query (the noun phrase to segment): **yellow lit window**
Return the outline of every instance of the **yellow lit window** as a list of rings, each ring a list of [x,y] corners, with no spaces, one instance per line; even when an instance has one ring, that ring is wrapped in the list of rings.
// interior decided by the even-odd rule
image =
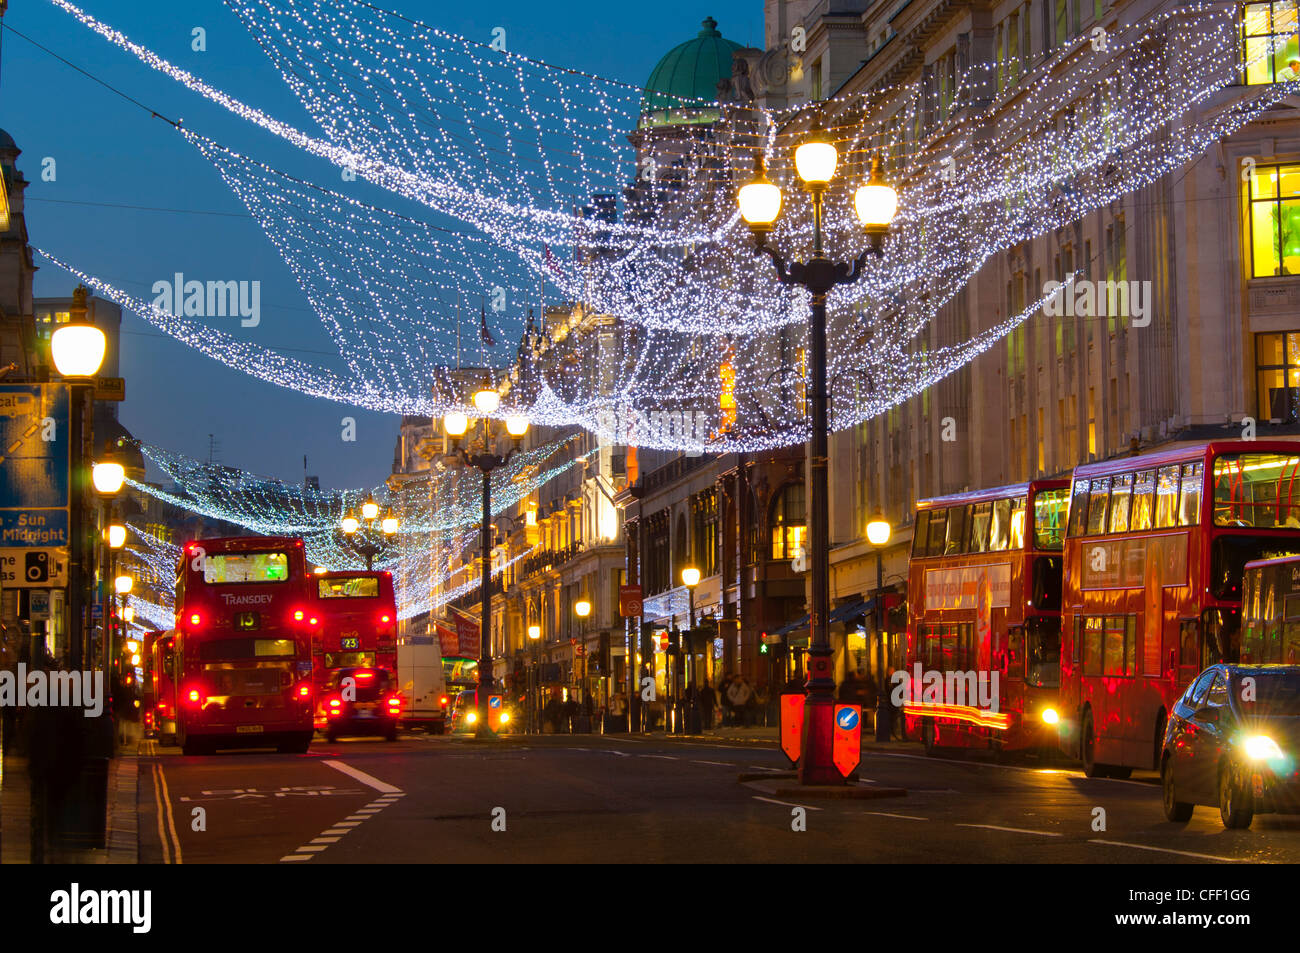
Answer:
[[[1300,165],[1258,166],[1245,186],[1249,195],[1249,223],[1252,277],[1261,277],[1300,274]]]
[[[1279,2],[1245,3],[1241,23],[1241,81],[1247,85],[1258,85],[1300,78],[1300,49],[1297,45],[1297,17],[1296,0],[1279,0]]]

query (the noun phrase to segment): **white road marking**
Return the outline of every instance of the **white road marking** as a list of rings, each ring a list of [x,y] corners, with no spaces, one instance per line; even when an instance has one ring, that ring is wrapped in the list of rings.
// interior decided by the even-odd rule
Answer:
[[[376,798],[365,807],[356,810],[342,821],[336,823],[308,844],[298,848],[297,854],[284,856],[281,861],[294,861],[309,860],[314,854],[325,850],[330,844],[337,843],[341,838],[370,817],[375,815],[404,795],[400,789],[340,761],[327,761],[323,763],[382,793],[383,797]]]
[[[1040,831],[984,824],[959,823],[954,826],[986,829],[1027,834],[1050,837],[1059,837],[1063,836],[1061,833]]]
[[[732,763],[704,760],[693,760],[692,763],[731,767]]]
[[[752,796],[757,800],[784,806],[804,808],[808,810],[820,811],[823,809],[814,806],[792,803],[759,796]]]
[[[668,760],[681,760],[674,756],[644,754],[638,756],[645,758]]]
[[[883,812],[873,812],[868,811],[860,813],[868,815],[923,821],[930,820],[924,817]]]
[[[1219,856],[1187,851],[1099,839],[1090,839],[1088,843],[1116,846],[1121,846],[1136,849],[1167,853],[1195,858],[1227,862],[1243,862],[1243,859]]]
[[[333,768],[374,789],[386,794],[401,792],[399,788],[382,781],[356,768],[336,760],[322,760],[322,764]]]

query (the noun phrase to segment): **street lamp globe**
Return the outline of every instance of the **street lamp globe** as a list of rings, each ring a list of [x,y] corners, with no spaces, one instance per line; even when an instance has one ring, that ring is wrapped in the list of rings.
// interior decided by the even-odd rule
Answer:
[[[128,594],[132,591],[133,585],[133,581],[131,577],[126,575],[120,575],[115,578],[114,583],[115,591],[120,595]]]
[[[372,497],[362,504],[361,511],[362,517],[367,521],[372,521],[378,517],[379,509],[377,502]]]
[[[111,549],[119,549],[124,546],[126,538],[126,527],[118,524],[108,525],[107,532],[107,536],[108,544]]]
[[[444,430],[449,436],[456,437],[461,437],[467,432],[469,422],[466,414],[459,412],[453,412],[444,416],[443,420]]]
[[[574,610],[577,616],[584,618],[589,616],[592,608],[591,603],[588,599],[582,598],[577,601],[574,606]]]
[[[693,567],[687,567],[682,570],[681,575],[682,581],[688,588],[692,588],[699,583],[701,576],[700,569]]]
[[[56,329],[51,336],[51,354],[56,368],[63,377],[93,377],[100,369],[106,351],[106,338],[103,331],[91,324],[65,324]]]
[[[892,222],[896,214],[898,205],[898,198],[896,190],[884,181],[880,173],[880,161],[877,155],[873,159],[871,175],[867,183],[856,190],[854,203],[856,213],[861,224],[870,232],[882,233]]]
[[[879,511],[867,524],[866,531],[868,541],[873,545],[878,547],[883,546],[889,541],[892,531],[892,526]]]
[[[125,622],[134,622],[134,611],[133,607],[128,606],[122,609],[122,616]]]
[[[92,468],[92,482],[97,492],[105,496],[113,496],[121,491],[125,478],[125,470],[121,463],[109,461],[94,464]]]
[[[529,419],[523,415],[511,415],[506,418],[506,427],[507,431],[512,438],[519,439],[526,434],[530,424]]]
[[[781,211],[782,197],[780,189],[767,178],[763,157],[759,156],[755,179],[740,188],[738,195],[738,203],[742,216],[753,232],[769,232]]]
[[[527,631],[529,640],[538,640],[541,636],[541,626],[534,624],[529,626]]]
[[[342,517],[341,526],[344,533],[350,535],[355,533],[359,528],[359,522],[355,515],[350,511]]]
[[[794,156],[796,170],[801,180],[807,185],[814,188],[824,188],[833,177],[838,163],[838,152],[834,144],[819,126],[815,126],[796,148]]]
[[[480,412],[486,415],[496,412],[499,407],[500,401],[500,396],[496,390],[485,387],[479,391],[475,392],[472,399],[475,406]]]
[[[381,530],[387,535],[392,535],[398,532],[399,526],[399,520],[390,507],[386,512],[381,522]]]

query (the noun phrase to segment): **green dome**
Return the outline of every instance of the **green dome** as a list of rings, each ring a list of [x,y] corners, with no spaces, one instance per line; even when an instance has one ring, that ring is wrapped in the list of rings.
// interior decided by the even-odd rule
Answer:
[[[641,109],[641,126],[687,123],[712,122],[718,118],[718,110],[711,105],[718,99],[717,83],[732,76],[732,53],[743,46],[724,38],[717,28],[717,22],[710,17],[704,20],[698,36],[675,47],[662,58],[651,74],[645,86]]]

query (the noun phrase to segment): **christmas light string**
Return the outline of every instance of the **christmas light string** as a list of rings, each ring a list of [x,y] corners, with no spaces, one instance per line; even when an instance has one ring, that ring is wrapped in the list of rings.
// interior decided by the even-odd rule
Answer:
[[[735,220],[734,187],[743,181],[758,142],[770,153],[772,177],[786,185],[787,202],[798,201],[787,159],[804,110],[746,111],[758,120],[725,124],[712,136],[690,141],[693,168],[724,170],[715,180],[699,175],[678,191],[647,187],[621,223],[568,217],[579,262],[571,271],[535,245],[552,232],[528,230],[521,222],[563,221],[564,210],[520,206],[504,212],[499,203],[457,204],[469,193],[453,174],[455,153],[396,130],[389,107],[352,98],[330,120],[348,136],[347,156],[294,131],[290,139],[344,167],[355,167],[361,150],[391,183],[424,183],[414,190],[394,189],[497,239],[530,273],[518,278],[496,263],[430,278],[428,260],[406,263],[417,243],[396,246],[380,238],[392,224],[391,214],[321,190],[313,196],[298,182],[292,216],[254,212],[340,343],[364,320],[373,329],[352,371],[366,380],[365,398],[390,410],[439,413],[452,405],[423,397],[429,370],[447,358],[446,314],[400,314],[404,302],[390,290],[422,272],[424,286],[461,298],[466,271],[478,295],[494,272],[513,298],[540,272],[564,293],[580,287],[589,310],[617,315],[617,329],[533,346],[547,361],[532,413],[544,422],[576,422],[608,435],[601,418],[656,410],[706,415],[705,442],[710,449],[761,449],[795,442],[805,434],[800,407],[773,402],[774,382],[790,387],[798,341],[786,328],[803,320],[804,295],[777,291]],[[1235,7],[1200,4],[1112,32],[1104,55],[1088,56],[1088,37],[1080,37],[993,99],[995,107],[908,142],[895,160],[902,199],[899,219],[881,265],[869,267],[863,282],[832,295],[832,377],[864,383],[834,407],[835,427],[852,424],[918,392],[980,353],[1029,315],[1011,315],[965,342],[937,350],[919,347],[931,319],[996,255],[1079,219],[1182,165],[1292,91],[1294,83],[1242,89],[1233,103],[1207,116],[1195,111],[1237,76]],[[850,174],[888,133],[907,132],[923,114],[926,90],[918,83],[894,87],[901,107],[879,92],[818,105],[835,120]],[[191,135],[246,203],[270,182],[286,190],[286,177]],[[842,200],[830,205],[826,229],[835,248],[859,244],[857,227]],[[144,50],[108,37],[228,109],[233,102]],[[717,381],[728,365],[742,417],[729,428],[720,417]],[[772,242],[796,250],[807,238],[807,216],[787,214]],[[698,449],[700,434],[685,441],[669,428],[647,428],[641,445]],[[980,63],[963,74],[961,92],[987,93],[995,66]],[[306,245],[303,235],[335,233],[364,238],[351,250]],[[356,59],[370,90],[394,85],[383,63]],[[522,128],[523,120],[500,113],[507,101],[468,84],[500,123]],[[389,162],[432,153],[442,166],[393,173]],[[323,293],[319,282],[347,273],[353,293]],[[379,322],[357,289],[384,288]],[[571,384],[578,367],[605,383],[584,393]],[[493,68],[484,54],[456,67],[462,77]],[[238,104],[234,111],[283,135],[273,121]],[[414,352],[407,338],[422,329],[436,345]],[[625,107],[576,125],[603,129]],[[359,42],[353,55],[377,57],[376,45]],[[564,100],[564,122],[573,126],[578,107]],[[456,92],[448,101],[462,111],[473,98]],[[960,155],[954,176],[937,160]],[[516,79],[524,74],[518,58],[504,58]],[[276,57],[276,37],[266,34],[258,39]],[[275,9],[271,4],[231,3],[235,8]],[[374,142],[360,130],[386,129]],[[320,82],[340,79],[321,66]],[[1175,69],[1163,55],[1172,43]],[[1163,131],[1179,119],[1177,136]]]

